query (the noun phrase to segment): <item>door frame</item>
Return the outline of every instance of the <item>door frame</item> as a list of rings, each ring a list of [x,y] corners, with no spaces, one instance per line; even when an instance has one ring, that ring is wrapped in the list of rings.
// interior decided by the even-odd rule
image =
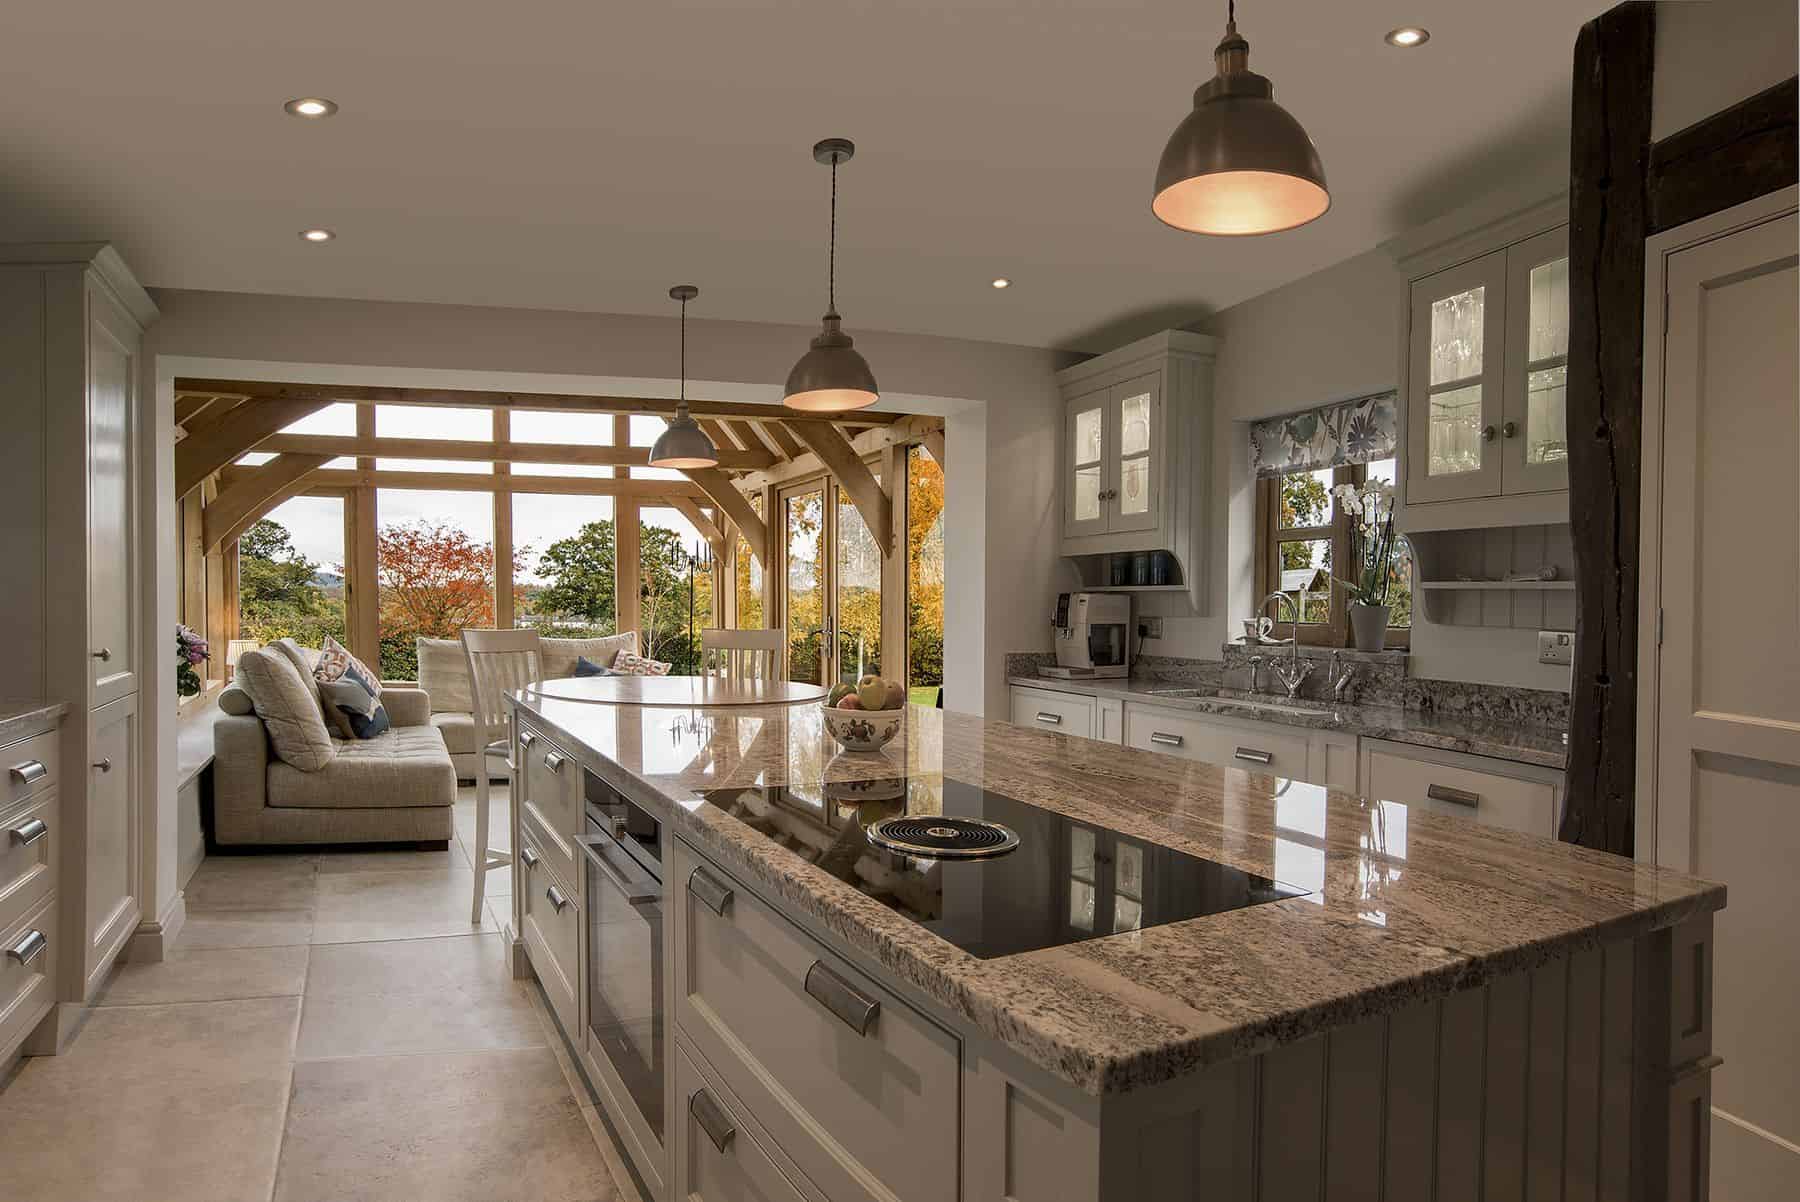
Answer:
[[[1800,211],[1800,187],[1791,185],[1648,238],[1645,247],[1644,339],[1640,477],[1639,594],[1638,630],[1656,635],[1638,640],[1638,664],[1635,859],[1650,864],[1661,863],[1658,783],[1661,678],[1660,616],[1662,609],[1662,496],[1664,480],[1665,366],[1668,262],[1672,255]]]

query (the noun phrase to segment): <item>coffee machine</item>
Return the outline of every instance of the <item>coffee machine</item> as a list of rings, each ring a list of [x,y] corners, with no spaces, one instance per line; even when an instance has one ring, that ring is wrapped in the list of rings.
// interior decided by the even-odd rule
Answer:
[[[1059,593],[1053,621],[1057,666],[1041,668],[1042,675],[1060,678],[1121,678],[1129,675],[1130,598],[1127,593]]]

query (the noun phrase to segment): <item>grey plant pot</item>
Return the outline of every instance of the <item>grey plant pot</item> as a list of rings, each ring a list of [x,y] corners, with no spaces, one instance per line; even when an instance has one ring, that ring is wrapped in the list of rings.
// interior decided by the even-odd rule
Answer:
[[[1356,650],[1378,652],[1384,649],[1391,608],[1384,605],[1374,606],[1352,601],[1347,608]]]

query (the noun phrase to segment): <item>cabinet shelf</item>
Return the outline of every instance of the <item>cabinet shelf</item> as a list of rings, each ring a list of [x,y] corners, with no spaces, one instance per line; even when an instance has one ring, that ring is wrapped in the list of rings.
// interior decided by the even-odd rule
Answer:
[[[1083,591],[1101,593],[1136,593],[1159,592],[1184,592],[1190,590],[1187,584],[1164,584],[1162,585],[1106,585],[1084,586]]]
[[[1502,591],[1573,591],[1576,587],[1576,582],[1571,580],[1558,580],[1546,581],[1528,580],[1524,581],[1420,581],[1416,587],[1427,590]]]

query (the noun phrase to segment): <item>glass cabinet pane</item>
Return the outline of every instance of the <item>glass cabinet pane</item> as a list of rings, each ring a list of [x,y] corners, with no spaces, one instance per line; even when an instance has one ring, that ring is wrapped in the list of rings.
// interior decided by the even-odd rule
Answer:
[[[1567,461],[1566,414],[1566,365],[1528,373],[1526,443],[1525,452],[1527,464],[1535,465]]]
[[[1433,394],[1429,399],[1428,474],[1434,476],[1457,474],[1479,470],[1482,466],[1482,389],[1480,384]]]
[[[1119,501],[1120,512],[1124,514],[1139,514],[1147,512],[1149,507],[1148,485],[1149,481],[1149,458],[1145,456],[1123,461],[1121,465],[1121,487]]]
[[[1527,358],[1532,364],[1550,358],[1562,357],[1567,355],[1569,308],[1568,285],[1568,258],[1563,258],[1532,268],[1529,279],[1530,298],[1529,307],[1530,332]]]
[[[1485,322],[1485,286],[1478,287],[1434,301],[1431,306],[1430,384],[1435,385],[1461,380],[1480,375],[1483,369],[1483,338]]]
[[[1101,512],[1100,498],[1102,470],[1099,466],[1076,469],[1074,480],[1074,520],[1079,521],[1090,521],[1099,519]]]
[[[1081,411],[1075,415],[1073,460],[1077,464],[1098,463],[1101,458],[1103,411],[1099,407]]]
[[[1146,453],[1150,448],[1150,395],[1146,393],[1125,398],[1120,405],[1120,454],[1126,456]]]

